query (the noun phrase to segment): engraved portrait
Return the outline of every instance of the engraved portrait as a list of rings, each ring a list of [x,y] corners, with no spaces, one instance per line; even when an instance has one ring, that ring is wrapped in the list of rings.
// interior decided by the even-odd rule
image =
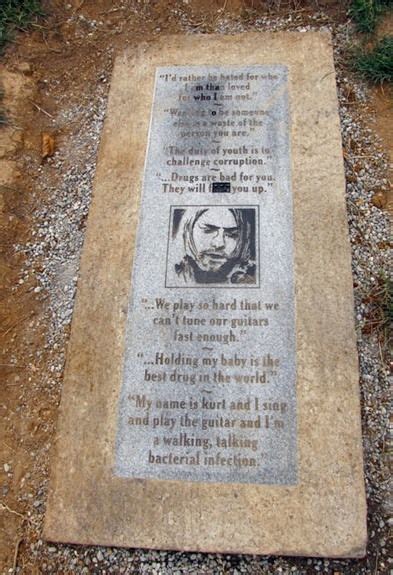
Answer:
[[[257,287],[256,207],[241,207],[226,205],[212,206],[196,206],[172,207],[170,221],[167,267],[166,287],[185,287],[217,285],[228,286]]]

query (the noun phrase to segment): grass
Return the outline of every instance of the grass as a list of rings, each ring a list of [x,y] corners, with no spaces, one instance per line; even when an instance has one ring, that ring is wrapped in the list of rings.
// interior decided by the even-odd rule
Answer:
[[[355,70],[367,79],[375,83],[392,82],[393,80],[393,36],[386,36],[377,43],[371,51],[359,50],[355,55],[353,62]]]
[[[39,16],[43,16],[43,12],[40,0],[0,0],[0,55],[8,41],[12,40],[13,36],[16,31],[24,31],[28,29],[32,22],[36,21]],[[7,124],[7,117],[2,105],[2,101],[4,97],[4,92],[0,85],[0,127]]]
[[[43,15],[43,13],[40,0],[0,0],[0,52],[3,50],[7,42],[11,40],[15,31],[22,31],[27,30],[30,24],[35,21],[38,17]]]
[[[388,7],[392,8],[393,0],[352,0],[349,10],[349,14],[355,23],[358,31],[366,33],[372,33],[375,29],[377,23],[380,17]]]

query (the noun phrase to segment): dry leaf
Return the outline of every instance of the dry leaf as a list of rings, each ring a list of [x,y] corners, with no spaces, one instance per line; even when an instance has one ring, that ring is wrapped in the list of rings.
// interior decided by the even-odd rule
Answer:
[[[347,101],[351,103],[356,101],[356,94],[354,88],[350,85],[346,85],[344,88],[344,94],[347,100]]]
[[[376,207],[382,209],[386,207],[387,201],[387,196],[385,192],[383,191],[378,191],[376,192],[375,192],[371,200],[371,203]]]
[[[42,159],[44,159],[53,155],[55,150],[55,141],[54,137],[49,134],[44,132],[43,134],[42,132],[42,149],[41,151]]]

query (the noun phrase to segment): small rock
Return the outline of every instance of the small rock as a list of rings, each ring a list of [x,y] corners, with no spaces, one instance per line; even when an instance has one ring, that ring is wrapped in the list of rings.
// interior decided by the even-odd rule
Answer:
[[[22,62],[17,65],[17,70],[22,73],[26,75],[31,75],[32,73],[32,69],[31,65],[27,62]]]
[[[4,467],[4,471],[7,473],[9,472],[11,468],[9,464],[5,463],[3,467]]]

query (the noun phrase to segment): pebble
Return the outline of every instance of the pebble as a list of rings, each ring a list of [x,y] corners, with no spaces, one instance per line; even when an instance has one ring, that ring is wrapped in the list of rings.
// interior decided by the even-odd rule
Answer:
[[[30,75],[32,74],[32,69],[31,65],[27,62],[20,62],[16,67],[17,70],[22,73],[29,76]]]

